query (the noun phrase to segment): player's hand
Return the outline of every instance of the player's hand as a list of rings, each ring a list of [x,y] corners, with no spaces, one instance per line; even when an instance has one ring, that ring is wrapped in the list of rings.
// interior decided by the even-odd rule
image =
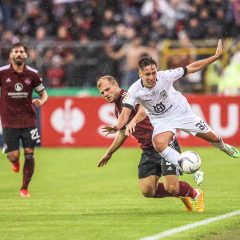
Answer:
[[[113,156],[110,154],[104,154],[102,158],[100,159],[98,163],[98,167],[102,167],[106,165],[111,158]]]
[[[223,52],[222,40],[220,39],[219,38],[218,43],[215,55],[217,58],[220,58]]]
[[[39,108],[43,105],[43,101],[42,103],[41,99],[33,99],[32,102],[33,105]]]
[[[102,131],[106,134],[104,135],[112,134],[116,133],[118,130],[116,126],[112,125],[108,126],[106,126],[102,127]]]
[[[136,123],[132,123],[130,122],[127,126],[127,127],[125,131],[125,135],[129,136],[135,132],[136,127]]]

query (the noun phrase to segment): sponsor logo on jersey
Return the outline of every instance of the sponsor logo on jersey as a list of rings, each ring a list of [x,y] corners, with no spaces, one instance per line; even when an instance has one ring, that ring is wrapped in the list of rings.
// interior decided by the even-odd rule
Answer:
[[[9,79],[8,77],[6,80],[6,83],[10,83],[11,81],[10,77]]]
[[[19,92],[23,90],[23,85],[20,83],[16,83],[14,88],[15,88],[16,91]]]
[[[169,170],[173,170],[173,169],[171,166],[167,168],[168,172]]]
[[[161,102],[159,103],[157,103],[156,106],[153,106],[155,112],[159,113],[164,112],[166,108],[164,104]]]

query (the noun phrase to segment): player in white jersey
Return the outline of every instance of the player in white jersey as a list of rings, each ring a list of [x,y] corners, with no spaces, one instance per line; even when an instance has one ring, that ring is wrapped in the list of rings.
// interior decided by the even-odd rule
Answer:
[[[203,120],[193,113],[189,104],[184,96],[179,92],[174,89],[173,84],[176,80],[184,76],[184,75],[196,72],[219,59],[222,54],[222,41],[219,39],[215,55],[205,59],[194,62],[186,66],[186,67],[163,71],[157,71],[157,64],[151,57],[143,57],[139,62],[139,73],[140,79],[135,82],[129,89],[128,93],[124,101],[124,107],[118,121],[116,126],[106,126],[103,130],[107,133],[112,133],[124,127],[131,112],[131,110],[137,102],[145,108],[146,113],[149,117],[154,129],[152,138],[155,149],[169,162],[177,166],[181,163],[181,157],[179,153],[168,146],[169,143],[178,129],[199,137],[209,142],[232,157],[236,158],[240,157],[240,153],[236,148],[224,143],[220,136],[207,125]],[[142,114],[143,117],[136,118],[128,127],[127,133],[130,133],[134,131],[135,124],[143,119],[145,114]]]

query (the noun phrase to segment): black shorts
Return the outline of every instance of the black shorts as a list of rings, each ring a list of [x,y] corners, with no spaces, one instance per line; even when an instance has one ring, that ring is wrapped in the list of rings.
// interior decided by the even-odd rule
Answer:
[[[18,150],[20,146],[20,139],[22,143],[22,146],[25,148],[33,148],[36,146],[40,145],[40,136],[36,127],[32,127],[30,128],[3,128],[3,139],[4,143],[3,150],[4,153],[10,152],[16,150]]]
[[[172,175],[177,175],[176,167],[172,164],[166,161],[165,160],[155,149],[151,149],[153,150],[143,150],[140,161],[138,167],[138,177],[139,179],[147,177],[151,175],[159,176],[159,177],[163,176]],[[180,152],[180,147],[177,142],[176,140],[171,146],[172,147],[179,152]]]

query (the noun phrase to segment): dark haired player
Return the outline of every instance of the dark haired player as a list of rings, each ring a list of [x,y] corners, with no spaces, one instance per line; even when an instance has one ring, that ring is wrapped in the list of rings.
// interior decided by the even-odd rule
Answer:
[[[4,143],[3,152],[7,154],[7,159],[11,162],[13,171],[17,173],[20,169],[20,151],[19,149],[21,140],[24,150],[24,156],[25,160],[23,168],[23,180],[20,192],[21,197],[30,197],[28,186],[31,180],[34,170],[34,147],[40,143],[40,138],[36,124],[36,115],[34,107],[41,107],[47,100],[48,96],[37,71],[24,63],[27,58],[27,47],[21,43],[15,43],[10,50],[10,64],[0,68],[0,113],[3,130],[3,135]],[[39,99],[32,99],[32,93],[34,89],[39,95]]]
[[[146,197],[156,198],[171,197],[179,197],[185,205],[188,211],[192,211],[192,204],[190,199],[193,199],[195,204],[195,210],[199,212],[204,211],[203,195],[201,194],[201,190],[195,189],[186,182],[182,181],[178,181],[178,172],[175,166],[165,161],[154,148],[152,142],[153,127],[150,122],[148,117],[136,125],[136,131],[132,134],[138,141],[142,150],[141,158],[138,167],[138,174],[141,192]],[[109,102],[115,103],[115,113],[118,118],[123,108],[123,100],[126,95],[126,90],[120,89],[116,80],[109,74],[98,79],[97,83],[97,87],[103,98],[104,98]],[[107,164],[107,162],[112,158],[113,153],[118,150],[128,137],[124,133],[124,129],[118,132],[113,142],[106,152],[99,161],[98,166],[101,167]],[[176,139],[168,145],[180,152],[180,148]],[[128,122],[136,116],[137,109],[133,109],[129,117]],[[159,182],[160,176],[163,176],[163,183]]]
[[[179,152],[169,146],[169,143],[176,132],[179,129],[198,137],[204,139],[230,156],[234,158],[240,158],[240,152],[234,147],[223,142],[222,138],[205,123],[202,119],[192,112],[191,107],[187,100],[180,92],[175,90],[173,86],[174,81],[187,74],[194,73],[207,66],[221,57],[222,53],[222,41],[219,39],[215,54],[215,55],[192,63],[184,67],[163,71],[157,71],[157,63],[150,57],[144,57],[139,62],[139,73],[140,79],[131,85],[124,100],[124,106],[119,118],[116,126],[108,126],[104,127],[104,132],[111,133],[123,128],[127,123],[132,110],[137,103],[142,105],[145,109],[148,116],[154,128],[152,141],[155,149],[159,152],[164,159],[177,167],[181,167],[182,158]],[[136,118],[136,123],[138,122]]]

